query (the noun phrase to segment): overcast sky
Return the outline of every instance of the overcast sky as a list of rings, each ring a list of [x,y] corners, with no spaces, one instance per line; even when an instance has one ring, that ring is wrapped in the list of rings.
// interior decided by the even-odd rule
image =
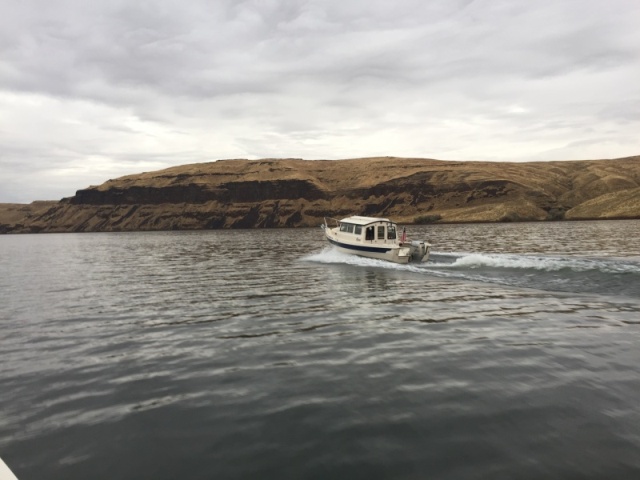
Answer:
[[[229,158],[293,157],[327,159],[388,155],[460,160],[550,160],[612,158],[640,154],[640,0],[327,0],[323,1],[231,0],[1,0],[0,5],[0,202],[26,202],[74,195],[76,190],[120,176],[183,164]]]

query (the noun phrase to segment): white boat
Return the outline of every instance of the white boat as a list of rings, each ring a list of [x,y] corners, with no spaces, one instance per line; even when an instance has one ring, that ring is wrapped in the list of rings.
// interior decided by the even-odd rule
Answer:
[[[407,240],[405,228],[399,235],[397,224],[386,218],[379,218],[359,216],[351,216],[338,221],[332,218],[325,218],[325,222],[322,226],[327,240],[339,250],[344,253],[405,264],[410,262],[419,262],[428,260],[431,245],[425,241]],[[333,227],[329,225],[329,220],[336,225]]]

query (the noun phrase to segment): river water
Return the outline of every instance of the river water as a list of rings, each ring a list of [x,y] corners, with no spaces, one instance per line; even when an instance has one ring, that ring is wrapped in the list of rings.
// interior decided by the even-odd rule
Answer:
[[[20,480],[41,479],[453,479],[627,479],[640,477],[640,221],[581,222],[410,226],[410,236],[428,238],[434,247],[428,263],[400,265],[342,255],[327,247],[321,229],[0,236],[0,455]]]

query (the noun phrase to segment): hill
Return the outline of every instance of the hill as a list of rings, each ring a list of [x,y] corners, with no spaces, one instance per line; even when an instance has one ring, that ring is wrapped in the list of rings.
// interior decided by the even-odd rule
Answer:
[[[640,218],[640,156],[608,160],[515,163],[493,162],[466,162],[392,157],[339,160],[266,159],[260,160],[227,160],[174,167],[158,171],[126,176],[78,191],[75,196],[56,202],[36,202],[26,205],[0,204],[0,232],[56,232],[295,227],[319,225],[325,216],[338,217],[354,214],[389,217],[401,223],[428,222],[478,222],[632,218]]]

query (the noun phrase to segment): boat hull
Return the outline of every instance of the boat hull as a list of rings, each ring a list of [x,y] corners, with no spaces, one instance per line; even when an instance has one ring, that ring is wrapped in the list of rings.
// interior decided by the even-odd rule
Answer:
[[[401,264],[407,264],[411,260],[412,260],[411,249],[407,247],[394,246],[386,247],[374,247],[354,245],[339,242],[327,236],[327,240],[339,251],[343,253],[368,258],[383,260]]]

